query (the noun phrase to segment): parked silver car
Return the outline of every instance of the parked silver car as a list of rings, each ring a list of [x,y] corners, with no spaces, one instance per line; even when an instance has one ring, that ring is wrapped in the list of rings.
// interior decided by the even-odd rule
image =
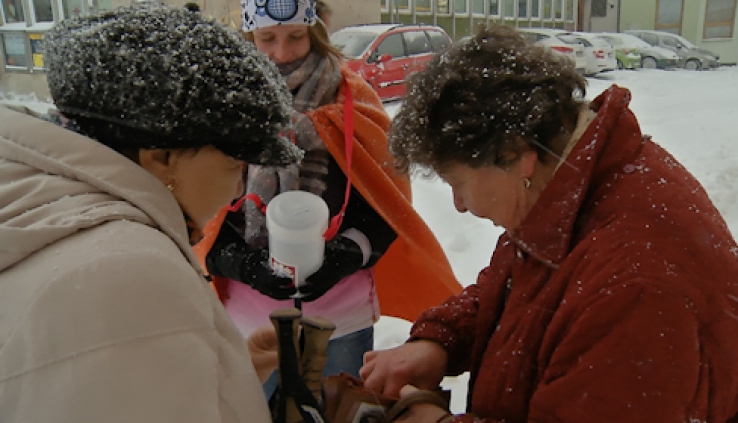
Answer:
[[[653,46],[663,47],[676,53],[680,58],[681,66],[689,70],[693,70],[717,68],[720,64],[719,56],[716,54],[705,49],[699,48],[683,37],[667,32],[651,30],[629,30],[625,33],[636,36]]]
[[[613,45],[616,49],[620,50],[626,54],[635,54],[640,56],[640,67],[648,69],[665,69],[670,70],[681,66],[679,56],[672,51],[664,48],[652,46],[634,35],[621,33],[597,33],[600,37],[605,39]]]

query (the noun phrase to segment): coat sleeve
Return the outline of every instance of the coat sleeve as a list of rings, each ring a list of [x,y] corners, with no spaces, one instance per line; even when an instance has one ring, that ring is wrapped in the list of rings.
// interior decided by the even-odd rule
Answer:
[[[463,290],[461,294],[451,297],[440,305],[423,312],[412,327],[409,341],[421,339],[434,341],[444,347],[448,355],[449,366],[446,371],[447,375],[457,375],[469,370],[470,354],[475,337],[476,319],[479,306],[479,286],[471,285]]]
[[[203,422],[270,421],[265,399],[243,338],[224,334],[237,331],[227,320],[218,317],[220,304],[205,282],[181,256],[158,254],[145,246],[141,251],[131,251],[82,264],[49,284],[28,309],[24,331],[6,344],[4,353],[22,356],[16,380],[5,381],[5,392],[20,392],[13,421],[77,423],[86,421],[174,423]]]

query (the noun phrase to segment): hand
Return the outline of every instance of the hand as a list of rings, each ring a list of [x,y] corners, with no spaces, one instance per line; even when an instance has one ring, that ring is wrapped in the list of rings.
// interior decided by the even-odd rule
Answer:
[[[332,240],[326,243],[324,261],[320,269],[315,273],[306,279],[306,284],[300,287],[300,292],[305,295],[301,301],[309,302],[315,300],[323,295],[340,281],[344,278],[358,271],[362,266],[364,260],[362,251],[357,243],[348,238],[338,235]]]
[[[436,405],[428,403],[418,403],[410,406],[408,411],[402,414],[394,421],[406,423],[411,423],[438,422],[445,416],[449,416],[450,421],[451,415],[446,410]],[[401,399],[406,397],[419,390],[418,388],[412,385],[406,385],[401,389],[399,394]]]
[[[269,253],[267,249],[250,248],[246,243],[226,221],[221,228],[220,232],[206,258],[206,265],[209,272],[213,275],[228,278],[245,283],[265,295],[278,300],[286,300],[296,293],[293,281],[289,278],[285,278],[275,275],[269,264]]]
[[[360,371],[360,375],[364,381],[364,386],[369,389],[390,396],[397,397],[402,387],[409,384],[413,385],[419,388],[432,390],[438,387],[445,374],[448,356],[445,350],[438,344],[431,341],[420,340],[407,343],[399,347],[382,351],[369,351],[364,356],[364,364]]]
[[[262,326],[252,332],[247,339],[247,343],[251,356],[252,362],[262,385],[268,378],[278,367],[278,342],[275,330],[273,326]]]

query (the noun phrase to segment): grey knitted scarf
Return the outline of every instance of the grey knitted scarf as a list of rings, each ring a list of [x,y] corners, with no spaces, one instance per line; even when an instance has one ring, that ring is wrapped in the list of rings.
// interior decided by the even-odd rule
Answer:
[[[294,97],[293,104],[295,111],[292,117],[292,128],[295,144],[306,152],[300,165],[293,165],[283,168],[278,168],[249,165],[246,185],[248,194],[257,194],[265,205],[279,193],[292,190],[303,190],[322,196],[326,188],[326,178],[330,156],[323,141],[318,134],[312,122],[304,112],[332,103],[335,99],[341,79],[340,69],[337,60],[331,56],[323,56],[312,50],[303,61],[279,67]],[[244,238],[251,245],[263,247],[269,243],[265,223],[265,217],[253,201],[245,201],[242,206],[246,222]]]

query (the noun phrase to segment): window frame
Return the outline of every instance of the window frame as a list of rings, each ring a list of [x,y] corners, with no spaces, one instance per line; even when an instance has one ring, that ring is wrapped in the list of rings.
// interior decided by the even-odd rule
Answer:
[[[0,50],[2,54],[2,59],[5,72],[16,72],[29,73],[33,63],[30,51],[31,50],[30,41],[27,35],[22,31],[2,31],[0,34]],[[14,37],[20,35],[22,39],[24,52],[23,55],[25,58],[25,65],[16,65],[8,64],[8,54],[6,46],[6,38],[10,35]],[[21,55],[12,55],[16,57]]]
[[[656,12],[655,16],[654,29],[661,31],[671,32],[675,30],[677,35],[681,35],[681,30],[683,22],[684,16],[684,10],[685,0],[656,0]],[[677,23],[659,23],[659,9],[662,2],[669,2],[671,1],[679,1],[680,3],[679,18]]]
[[[705,12],[703,24],[703,39],[719,40],[720,39],[733,39],[734,33],[736,15],[736,11],[738,8],[738,0],[733,0],[733,7],[732,14],[730,14],[730,21],[727,20],[715,22],[708,22],[708,13],[711,1],[714,0],[706,0],[705,7]],[[708,29],[716,27],[729,27],[729,35],[725,37],[708,36]]]
[[[450,46],[451,42],[445,34],[438,30],[426,29],[424,30],[429,41],[433,52],[443,51]],[[434,43],[434,37],[443,41],[444,46],[437,47]]]
[[[542,11],[543,9],[541,0],[530,0],[528,11],[528,19],[535,21],[540,21],[542,17]],[[533,15],[534,11],[537,12],[535,16]]]
[[[431,15],[433,12],[434,4],[437,0],[412,0],[412,6],[415,10],[415,13],[419,15]],[[418,3],[420,2],[425,3],[422,5],[423,9],[418,9]],[[427,7],[426,4],[424,4],[427,3]]]
[[[469,13],[470,13],[476,18],[482,18],[487,16],[491,18],[500,18],[500,4],[499,0],[497,2],[497,11],[494,11],[491,9],[490,0],[478,0],[482,1],[483,9],[488,8],[488,13],[486,16],[484,11],[482,13],[474,11],[473,2],[476,0],[470,0],[468,6]],[[515,1],[513,0],[507,0],[510,1]]]
[[[456,16],[468,16],[470,12],[470,0],[447,0],[447,4],[453,3],[453,10],[449,5],[449,15],[452,14]],[[462,10],[456,10],[457,4],[463,4]]]
[[[411,57],[426,54],[431,54],[435,52],[429,38],[424,29],[413,29],[400,32],[405,46],[405,50],[407,57]],[[424,44],[427,48],[421,51],[414,52],[411,48],[411,46],[414,46],[412,37],[417,37],[417,39],[426,39]]]
[[[5,11],[5,6],[0,7],[0,56],[4,72],[17,73],[36,73],[45,72],[44,66],[44,52],[36,46],[43,43],[44,34],[57,24],[72,17],[64,16],[64,0],[49,0],[52,17],[52,21],[38,21],[36,0],[21,0],[20,3],[22,7],[21,12],[25,20],[17,22],[7,22]],[[6,37],[18,37],[18,33],[23,35],[27,61],[25,66],[8,65],[8,58],[5,43]],[[81,0],[80,16],[84,16],[101,11],[114,9],[116,2],[113,0]],[[408,2],[411,0],[403,0]]]
[[[409,57],[408,50],[401,32],[391,32],[384,35],[381,39],[376,42],[376,47],[372,48],[369,56],[367,59],[367,63],[375,63],[382,55],[391,53],[380,54],[379,50],[383,43],[389,39],[394,37],[400,40],[400,45],[402,46],[403,54],[402,56],[392,56],[392,59]]]

